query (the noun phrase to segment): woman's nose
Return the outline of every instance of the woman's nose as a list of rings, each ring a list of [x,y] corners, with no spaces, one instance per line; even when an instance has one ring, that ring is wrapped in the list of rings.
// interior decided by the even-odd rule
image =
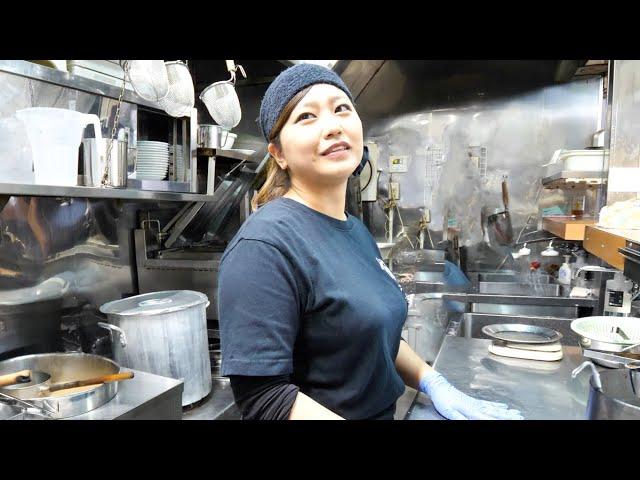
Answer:
[[[325,119],[323,126],[323,136],[326,138],[342,133],[343,129],[340,120],[334,116],[330,116]]]

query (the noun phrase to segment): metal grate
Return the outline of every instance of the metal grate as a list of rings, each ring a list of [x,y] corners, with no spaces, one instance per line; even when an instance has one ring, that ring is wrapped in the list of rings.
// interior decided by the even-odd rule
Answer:
[[[426,160],[425,164],[426,166],[424,196],[424,205],[425,207],[433,205],[435,194],[444,163],[444,150],[441,145],[436,144],[427,146]]]

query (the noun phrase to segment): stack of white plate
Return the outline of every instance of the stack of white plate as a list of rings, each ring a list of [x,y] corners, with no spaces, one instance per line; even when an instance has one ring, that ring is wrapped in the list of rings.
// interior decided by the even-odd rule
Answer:
[[[148,180],[162,180],[166,177],[169,161],[168,142],[148,141],[138,141],[138,146],[136,172],[137,179]]]

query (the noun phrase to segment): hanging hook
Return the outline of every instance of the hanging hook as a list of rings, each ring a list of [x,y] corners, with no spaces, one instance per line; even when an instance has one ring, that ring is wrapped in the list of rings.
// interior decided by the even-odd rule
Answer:
[[[236,71],[239,69],[246,80],[247,77],[244,68],[240,65],[236,65],[234,61],[235,60],[225,60],[228,72],[230,73],[231,77],[229,81],[235,85],[236,77]]]

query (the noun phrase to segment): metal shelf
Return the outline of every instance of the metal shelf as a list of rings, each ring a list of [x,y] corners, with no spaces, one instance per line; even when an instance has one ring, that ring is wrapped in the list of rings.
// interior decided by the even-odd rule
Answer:
[[[0,60],[0,71],[39,80],[63,87],[70,88],[105,97],[114,99],[118,99],[120,92],[120,88],[113,85],[76,75],[43,66],[23,60]],[[123,101],[163,111],[158,102],[152,102],[144,99],[131,90],[125,89],[123,96]]]
[[[94,198],[104,198],[134,200],[153,201],[172,201],[205,202],[213,200],[213,196],[204,194],[199,194],[184,192],[174,192],[108,188],[57,186],[16,184],[0,183],[0,195],[21,196],[77,197]]]
[[[198,147],[197,150],[197,155],[207,157],[226,158],[256,163],[263,159],[261,158],[252,157],[255,152],[254,150],[230,149],[218,149]]]
[[[598,187],[607,181],[607,173],[602,171],[561,171],[551,176],[543,178],[542,181],[543,186],[548,189],[561,188],[576,188],[580,187],[584,188],[593,187]]]

